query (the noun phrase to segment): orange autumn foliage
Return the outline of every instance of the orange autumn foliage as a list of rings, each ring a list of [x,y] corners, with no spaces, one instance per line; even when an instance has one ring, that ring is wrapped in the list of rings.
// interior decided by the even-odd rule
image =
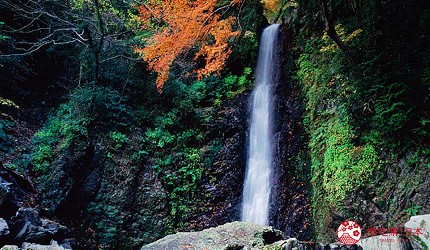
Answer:
[[[135,47],[135,51],[148,63],[148,68],[158,73],[157,82],[156,80],[157,88],[160,93],[164,84],[168,79],[170,68],[177,57],[182,54],[188,52],[196,45],[199,50],[193,59],[204,58],[205,64],[204,68],[197,69],[196,72],[199,78],[206,76],[212,73],[218,73],[223,68],[231,50],[228,43],[230,39],[239,35],[239,31],[234,31],[233,28],[235,22],[233,17],[222,19],[220,12],[226,8],[238,4],[244,0],[232,0],[227,6],[216,8],[218,0],[148,0],[148,2],[139,7],[140,19],[143,24],[143,29],[148,29],[152,24],[162,28],[155,28],[155,32],[150,38],[145,41],[147,45],[142,48]]]
[[[265,10],[269,11],[270,12],[275,13],[279,7],[280,3],[280,1],[278,0],[262,0],[262,2],[264,6]]]

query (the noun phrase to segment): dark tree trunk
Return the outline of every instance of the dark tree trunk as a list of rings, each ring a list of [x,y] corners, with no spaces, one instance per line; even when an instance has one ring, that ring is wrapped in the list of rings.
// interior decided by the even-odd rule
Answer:
[[[355,61],[350,51],[343,41],[341,39],[337,33],[335,29],[334,21],[333,18],[332,13],[329,9],[327,2],[327,0],[321,0],[322,10],[324,20],[325,24],[325,27],[327,34],[335,43],[346,56],[351,63],[355,64]]]

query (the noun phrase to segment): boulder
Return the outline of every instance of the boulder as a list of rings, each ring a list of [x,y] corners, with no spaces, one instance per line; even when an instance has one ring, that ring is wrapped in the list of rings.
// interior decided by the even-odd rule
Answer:
[[[3,218],[0,218],[0,237],[8,235],[10,233],[8,224],[7,223]]]
[[[14,242],[31,242],[43,244],[47,244],[53,239],[58,240],[62,240],[67,236],[68,230],[67,228],[55,222],[45,219],[40,219],[38,212],[32,208],[20,208],[17,213],[10,221],[11,230]]]
[[[400,236],[378,235],[379,236],[370,237],[361,239],[361,240],[356,244],[360,246],[365,250],[394,250],[392,249],[401,250],[413,250],[413,249],[408,238],[407,238]]]
[[[10,235],[9,225],[7,223],[3,218],[0,218],[0,246],[5,245],[3,244],[9,243]]]
[[[149,244],[142,247],[141,250],[154,250],[167,249],[171,250],[180,249],[217,249],[221,250],[244,249],[260,249],[267,245],[283,239],[283,233],[268,226],[261,226],[244,222],[232,222],[216,227],[197,232],[182,232],[167,236],[155,242]]]
[[[18,209],[18,203],[16,197],[13,193],[11,188],[10,187],[12,184],[8,182],[2,178],[0,177],[0,217],[7,218],[9,218],[15,214]]]
[[[428,215],[424,215],[412,216],[409,221],[405,223],[405,228],[409,228],[413,231],[413,235],[411,238],[411,242],[414,248],[418,250],[423,249],[430,249],[430,214],[426,214]]]
[[[363,250],[361,247],[356,245],[348,246],[340,244],[334,243],[329,244],[317,243],[307,241],[300,241],[295,238],[290,238],[290,239],[279,241],[264,248],[264,249],[269,250],[269,249],[286,250],[341,250]]]
[[[0,161],[0,217],[8,219],[16,213],[19,207],[18,201],[22,198],[31,193],[36,193],[30,181],[12,170],[3,166]]]
[[[254,250],[259,249],[298,250],[364,250],[359,246],[355,245],[351,246],[347,246],[335,243],[331,244],[326,244],[300,241],[295,238],[286,239],[282,232],[271,227],[257,225],[245,222],[232,222],[216,227],[197,232],[192,232],[178,233],[167,236],[157,241],[142,247],[141,250],[174,250],[179,249],[206,250],[210,250],[214,249],[219,250]]]
[[[50,244],[51,245],[41,245],[32,243],[28,243],[26,242],[22,244],[21,249],[24,250],[67,250],[64,247],[59,245],[56,241],[52,240]]]
[[[25,242],[19,247],[15,245],[6,245],[1,248],[0,249],[1,250],[69,250],[72,248],[68,248],[58,244],[56,241],[52,240],[49,245],[40,245],[38,244]]]

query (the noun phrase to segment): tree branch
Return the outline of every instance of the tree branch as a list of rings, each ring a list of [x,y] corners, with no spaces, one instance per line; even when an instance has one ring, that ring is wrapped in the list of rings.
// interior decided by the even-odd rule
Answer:
[[[332,14],[332,13],[329,9],[327,2],[327,0],[321,0],[322,10],[324,20],[325,24],[325,28],[328,36],[332,39],[344,54],[346,55],[348,59],[351,63],[355,64],[355,61],[349,49],[341,39],[337,33],[335,29],[334,20]]]

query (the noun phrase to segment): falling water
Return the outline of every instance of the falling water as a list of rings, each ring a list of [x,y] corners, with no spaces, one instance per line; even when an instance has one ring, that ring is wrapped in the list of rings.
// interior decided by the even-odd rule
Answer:
[[[251,98],[251,114],[249,135],[248,142],[248,152],[247,167],[244,188],[242,214],[242,221],[263,225],[268,225],[269,206],[269,202],[271,186],[270,180],[271,176],[272,154],[272,98],[272,86],[275,79],[275,70],[277,61],[276,56],[277,52],[276,49],[279,24],[273,24],[265,29],[262,36],[257,67],[256,74],[256,83]]]

